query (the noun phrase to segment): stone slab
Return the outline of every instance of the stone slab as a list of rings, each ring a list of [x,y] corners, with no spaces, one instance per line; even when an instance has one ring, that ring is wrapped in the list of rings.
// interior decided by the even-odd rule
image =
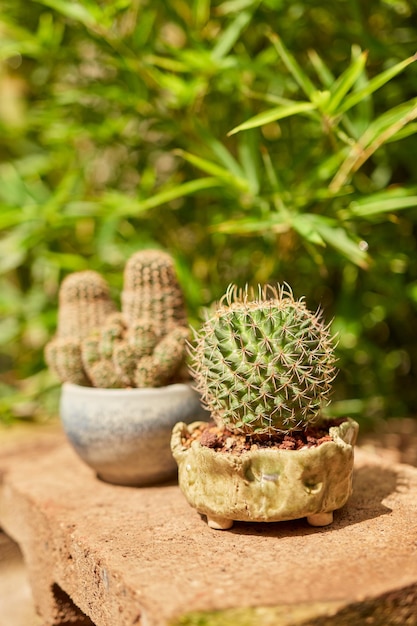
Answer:
[[[417,584],[417,469],[407,465],[395,464],[357,448],[355,455],[354,493],[345,507],[336,513],[333,525],[325,528],[310,528],[304,520],[267,524],[236,523],[230,531],[214,531],[189,507],[175,482],[148,488],[118,487],[99,481],[91,470],[80,461],[61,434],[24,450],[8,448],[4,456],[0,450],[0,526],[19,544],[26,562],[36,604],[46,626],[68,625],[125,626],[165,626],[169,623],[189,623],[182,616],[196,612],[221,612],[249,607],[306,606],[331,605],[338,608],[391,594],[405,597]]]
[[[0,531],[0,626],[43,626],[41,621],[35,614],[34,610],[31,590],[27,578],[27,571],[17,544],[10,539],[7,535]]]

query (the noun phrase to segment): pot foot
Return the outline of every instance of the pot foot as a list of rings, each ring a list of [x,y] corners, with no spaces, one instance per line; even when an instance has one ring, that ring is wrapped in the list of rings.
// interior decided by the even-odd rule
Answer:
[[[316,527],[330,525],[333,521],[333,512],[322,512],[324,513],[319,513],[307,516],[307,522],[311,525]]]
[[[211,517],[207,516],[207,523],[210,528],[217,530],[225,530],[230,529],[233,525],[233,520],[223,518],[219,517]]]

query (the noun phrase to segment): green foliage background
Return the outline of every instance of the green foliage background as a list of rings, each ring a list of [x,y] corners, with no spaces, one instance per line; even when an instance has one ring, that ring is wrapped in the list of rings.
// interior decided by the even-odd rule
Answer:
[[[335,0],[286,2],[278,0],[3,0],[0,10],[0,420],[31,418],[56,411],[57,383],[45,369],[42,348],[55,329],[58,287],[66,273],[89,267],[104,273],[118,298],[125,260],[137,249],[158,245],[173,253],[187,297],[191,322],[198,326],[203,308],[222,295],[229,283],[289,282],[297,298],[305,294],[309,308],[322,307],[339,335],[338,353],[340,372],[335,387],[333,412],[351,414],[370,426],[379,418],[416,414],[417,339],[415,329],[417,302],[416,210],[417,202],[417,67],[413,56],[417,48],[417,5],[415,0]]]

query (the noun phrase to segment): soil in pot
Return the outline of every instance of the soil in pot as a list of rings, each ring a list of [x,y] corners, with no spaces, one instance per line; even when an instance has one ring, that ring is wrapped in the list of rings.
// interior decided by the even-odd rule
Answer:
[[[265,448],[287,450],[297,450],[316,447],[325,442],[333,440],[328,430],[334,426],[338,426],[347,420],[344,417],[339,419],[329,420],[324,424],[314,426],[301,430],[289,432],[278,432],[273,435],[251,435],[237,434],[218,426],[213,422],[202,424],[191,433],[187,432],[182,439],[182,445],[188,449],[193,441],[199,441],[201,446],[207,447],[219,452],[228,452],[236,454],[241,454],[250,450],[255,450]]]

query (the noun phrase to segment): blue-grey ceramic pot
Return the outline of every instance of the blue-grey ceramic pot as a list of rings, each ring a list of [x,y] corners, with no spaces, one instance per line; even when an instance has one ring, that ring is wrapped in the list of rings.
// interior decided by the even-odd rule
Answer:
[[[160,483],[176,476],[177,466],[170,449],[170,440],[173,427],[179,421],[190,423],[198,419],[206,420],[208,415],[201,406],[199,395],[187,384],[175,384],[158,388],[132,389],[106,389],[85,387],[65,382],[62,387],[60,406],[60,414],[64,430],[70,442],[82,460],[94,470],[99,478],[112,484],[138,486]]]

